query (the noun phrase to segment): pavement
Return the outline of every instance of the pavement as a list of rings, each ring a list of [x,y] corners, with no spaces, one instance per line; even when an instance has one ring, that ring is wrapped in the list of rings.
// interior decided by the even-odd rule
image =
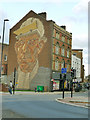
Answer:
[[[74,97],[70,98],[72,97],[67,97],[63,99],[64,98],[59,98],[55,100],[58,102],[60,102],[66,104],[77,106],[79,107],[90,108],[90,101],[89,100],[90,98],[81,96],[79,97],[75,97],[77,96]]]
[[[62,103],[72,105],[86,108],[90,108],[90,97],[86,96],[73,96],[72,98],[70,97],[64,97],[64,99],[62,98],[57,98],[56,101]],[[30,91],[25,92],[23,91],[24,92],[20,91],[15,91],[15,95],[28,95],[32,94],[30,95],[39,94],[43,94],[41,95],[46,94],[62,94],[62,92],[30,92],[32,91],[28,92]],[[6,95],[10,95],[9,92],[0,92],[0,95],[3,95],[1,96]],[[70,92],[68,92],[66,91],[63,93],[68,94],[72,93]],[[73,93],[74,93],[74,92],[73,91]]]

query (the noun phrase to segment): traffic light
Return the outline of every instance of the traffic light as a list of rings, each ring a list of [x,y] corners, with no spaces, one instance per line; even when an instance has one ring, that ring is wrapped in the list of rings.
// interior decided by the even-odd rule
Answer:
[[[73,67],[71,70],[71,76],[72,78],[74,74],[73,73]]]
[[[73,69],[72,67],[71,72],[71,77],[74,78],[76,77],[76,69]]]

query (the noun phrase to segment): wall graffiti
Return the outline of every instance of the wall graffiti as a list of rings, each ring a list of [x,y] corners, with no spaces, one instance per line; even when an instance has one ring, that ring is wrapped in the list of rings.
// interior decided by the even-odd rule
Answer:
[[[19,72],[19,77],[20,75],[20,70],[21,72],[21,73],[25,73],[32,74],[31,77],[32,75],[31,80],[34,77],[37,72],[39,66],[38,57],[39,53],[41,52],[44,45],[47,40],[47,39],[44,34],[45,30],[44,31],[44,27],[42,23],[39,19],[35,18],[30,18],[28,19],[22,24],[18,30],[14,31],[14,35],[15,33],[16,35],[17,40],[15,44],[15,49],[17,56],[17,60],[19,67],[18,66]],[[29,76],[30,78],[30,75]]]

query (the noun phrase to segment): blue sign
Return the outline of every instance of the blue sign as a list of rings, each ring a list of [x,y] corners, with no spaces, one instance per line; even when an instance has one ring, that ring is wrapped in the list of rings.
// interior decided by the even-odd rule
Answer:
[[[62,68],[61,71],[61,73],[66,73],[67,72],[67,68]]]

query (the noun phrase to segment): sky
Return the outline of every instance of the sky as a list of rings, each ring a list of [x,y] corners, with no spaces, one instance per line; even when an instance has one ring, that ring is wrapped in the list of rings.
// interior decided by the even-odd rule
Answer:
[[[85,76],[87,76],[90,72],[88,69],[90,65],[90,64],[88,61],[88,56],[90,56],[88,50],[89,52],[88,45],[88,11],[89,0],[14,0],[0,0],[0,37],[1,35],[0,43],[2,39],[3,23],[4,19],[9,19],[9,21],[6,21],[5,24],[5,35],[4,42],[7,44],[9,44],[9,30],[18,22],[31,10],[32,10],[37,13],[46,12],[47,12],[47,20],[51,20],[55,21],[56,24],[60,26],[62,25],[66,25],[66,29],[67,31],[72,33],[72,49],[83,49],[83,63],[85,66]]]

